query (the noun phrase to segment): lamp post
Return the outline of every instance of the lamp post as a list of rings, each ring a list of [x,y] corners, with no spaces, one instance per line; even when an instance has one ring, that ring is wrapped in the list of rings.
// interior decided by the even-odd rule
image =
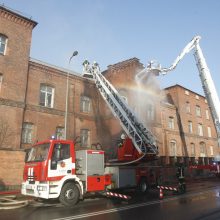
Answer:
[[[68,70],[67,74],[66,83],[66,95],[65,110],[65,126],[64,131],[65,129],[64,138],[66,141],[67,137],[67,126],[68,110],[68,106],[69,90],[69,70]],[[72,55],[69,59],[68,68],[69,69],[70,63],[73,57],[77,55],[78,53],[78,51],[74,51]]]

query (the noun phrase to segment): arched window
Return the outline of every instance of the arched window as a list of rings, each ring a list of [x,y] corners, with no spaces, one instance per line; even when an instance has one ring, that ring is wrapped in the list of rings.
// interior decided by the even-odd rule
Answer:
[[[0,35],[0,54],[5,55],[7,42],[7,37],[5,35],[1,34]]]

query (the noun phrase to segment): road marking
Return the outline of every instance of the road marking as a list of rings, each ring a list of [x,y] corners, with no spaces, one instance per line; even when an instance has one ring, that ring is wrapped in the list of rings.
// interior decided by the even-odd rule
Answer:
[[[175,196],[171,198],[167,198],[162,200],[158,200],[150,202],[142,203],[133,205],[129,205],[124,207],[118,208],[114,208],[106,210],[95,212],[91,212],[89,213],[72,216],[61,218],[57,218],[52,220],[70,220],[79,219],[96,216],[106,214],[123,211],[130,209],[138,208],[141,207],[148,206],[156,204],[158,204],[171,201],[177,200],[181,198],[185,198],[192,197],[192,196],[205,194],[209,192],[213,192],[214,189],[218,189],[216,187],[215,188],[205,191],[198,192],[194,193],[187,194]]]

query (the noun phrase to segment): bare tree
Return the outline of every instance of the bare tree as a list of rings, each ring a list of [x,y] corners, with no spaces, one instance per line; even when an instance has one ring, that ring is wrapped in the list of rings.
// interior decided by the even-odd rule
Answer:
[[[6,147],[7,144],[10,139],[15,133],[9,124],[9,122],[5,119],[6,118],[0,117],[0,148],[2,147]]]

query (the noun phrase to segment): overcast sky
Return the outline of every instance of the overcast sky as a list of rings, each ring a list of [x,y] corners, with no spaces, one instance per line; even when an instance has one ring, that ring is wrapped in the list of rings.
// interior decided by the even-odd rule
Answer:
[[[33,33],[31,51],[31,57],[48,63],[73,70],[78,72],[82,72],[82,63],[86,58],[90,61],[97,61],[100,65],[102,70],[106,69],[108,65],[116,63],[130,58],[137,57],[145,66],[149,60],[156,60],[166,67],[170,66],[173,61],[190,40],[196,35],[200,35],[202,38],[200,44],[217,88],[218,93],[220,96],[220,45],[219,41],[220,37],[220,0],[214,0],[115,0],[24,0],[0,0],[0,3],[12,9],[20,12],[38,22],[38,25],[34,28]],[[177,84],[179,84],[203,95],[202,88],[193,55],[191,52],[184,58],[175,71],[166,76],[160,78],[161,88]],[[74,49],[79,52],[78,56],[74,58],[68,67],[68,61]]]

